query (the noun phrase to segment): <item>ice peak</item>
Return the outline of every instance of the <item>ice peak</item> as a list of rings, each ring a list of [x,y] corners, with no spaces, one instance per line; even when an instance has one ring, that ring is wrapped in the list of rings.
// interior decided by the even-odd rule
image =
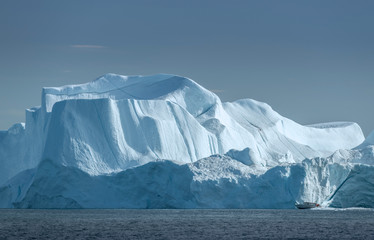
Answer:
[[[109,98],[117,100],[125,99],[148,100],[167,100],[186,108],[191,114],[195,116],[201,113],[217,102],[220,102],[219,98],[213,93],[207,90],[189,78],[168,74],[160,74],[145,76],[124,76],[111,73],[108,73],[88,83],[76,85],[70,85],[59,87],[51,87],[43,89],[42,104],[47,112],[51,112],[54,104],[61,101],[75,99],[90,99]]]

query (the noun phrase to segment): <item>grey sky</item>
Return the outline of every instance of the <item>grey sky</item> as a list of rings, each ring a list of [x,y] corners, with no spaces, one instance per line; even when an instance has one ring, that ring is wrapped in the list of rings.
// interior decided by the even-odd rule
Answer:
[[[215,91],[224,102],[243,98],[250,98],[266,102],[281,114],[303,124],[333,121],[351,121],[358,122],[366,135],[374,128],[374,112],[371,107],[374,102],[374,1],[299,1],[84,1],[33,1],[1,0],[0,5],[0,129],[6,129],[16,122],[24,121],[24,109],[40,104],[41,87],[88,82],[103,74],[110,72],[126,75],[169,73],[190,77],[205,87]]]

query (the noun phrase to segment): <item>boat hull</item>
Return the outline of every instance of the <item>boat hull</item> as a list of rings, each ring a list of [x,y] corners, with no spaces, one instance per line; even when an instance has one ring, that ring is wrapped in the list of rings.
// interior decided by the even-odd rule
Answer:
[[[295,207],[299,209],[309,209],[319,207],[319,204],[315,203],[307,202],[305,202],[301,204],[295,204]]]

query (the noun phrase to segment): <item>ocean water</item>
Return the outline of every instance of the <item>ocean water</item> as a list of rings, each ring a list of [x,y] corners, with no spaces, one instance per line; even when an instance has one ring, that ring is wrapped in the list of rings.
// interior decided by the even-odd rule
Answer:
[[[33,210],[1,209],[0,214],[0,239],[137,239],[260,239],[374,239],[374,213],[373,209],[333,210],[232,210],[228,209],[188,210],[169,209],[155,210],[102,209],[82,210]]]

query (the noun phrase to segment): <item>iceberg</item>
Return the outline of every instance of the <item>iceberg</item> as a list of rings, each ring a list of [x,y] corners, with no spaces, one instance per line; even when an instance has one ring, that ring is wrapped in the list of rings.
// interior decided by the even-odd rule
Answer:
[[[147,76],[124,76],[113,74],[107,74],[87,84],[43,88],[41,106],[26,110],[26,122],[14,125],[6,131],[0,131],[0,208],[35,208],[293,208],[295,201],[313,201],[336,207],[372,206],[374,197],[370,192],[372,182],[369,177],[374,162],[372,137],[365,139],[360,127],[356,123],[340,122],[303,126],[278,114],[267,104],[249,99],[244,99],[232,102],[221,102],[218,96],[188,78],[166,74]],[[362,188],[362,194],[353,200],[347,195]],[[364,183],[361,179],[368,179],[369,183]]]

